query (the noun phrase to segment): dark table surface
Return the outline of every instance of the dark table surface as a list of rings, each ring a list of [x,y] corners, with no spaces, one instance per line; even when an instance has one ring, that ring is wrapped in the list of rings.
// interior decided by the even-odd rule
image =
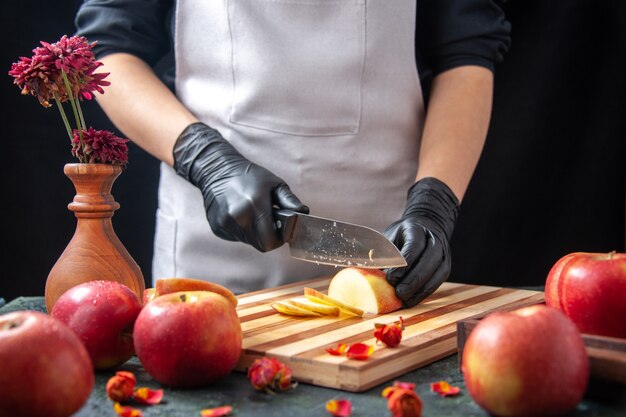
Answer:
[[[353,408],[352,417],[388,416],[385,399],[381,397],[381,391],[393,382],[386,383],[362,393],[352,393],[305,384],[301,384],[291,391],[272,395],[254,391],[244,374],[235,372],[211,386],[203,389],[187,390],[164,388],[164,402],[158,405],[140,407],[145,417],[156,416],[179,417],[200,416],[201,409],[230,405],[234,408],[233,416],[253,416],[257,417],[284,416],[329,416],[324,407],[327,400],[343,398],[350,400]],[[396,380],[416,383],[416,391],[423,401],[423,417],[489,416],[471,398],[465,389],[462,375],[459,370],[457,355],[453,355],[404,375]],[[569,417],[626,417],[626,386],[593,379],[583,400]],[[137,385],[153,388],[163,388],[144,371],[137,359],[134,357],[118,369],[97,372],[95,386],[87,403],[72,417],[116,417],[111,401],[106,398],[105,385],[108,379],[117,370],[131,370],[137,377]],[[22,297],[14,300],[0,308],[0,315],[11,311],[28,309],[46,312],[43,297]],[[430,382],[445,380],[461,389],[461,394],[455,397],[442,398],[430,391]]]

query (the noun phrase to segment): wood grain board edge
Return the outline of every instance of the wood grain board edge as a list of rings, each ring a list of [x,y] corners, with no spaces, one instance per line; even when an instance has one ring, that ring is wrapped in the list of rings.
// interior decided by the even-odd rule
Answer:
[[[315,361],[309,358],[289,357],[277,355],[272,355],[288,366],[294,375],[301,375],[294,379],[300,382],[352,392],[363,392],[417,368],[424,366],[455,353],[457,348],[454,334],[449,334],[445,337],[434,340],[429,346],[391,358],[385,362],[384,372],[378,367],[373,367],[363,370],[353,367]],[[245,372],[255,359],[259,357],[256,353],[250,354],[244,351],[235,371]]]
[[[626,384],[626,339],[599,336],[587,334],[582,334],[583,339],[590,362],[590,373],[592,378],[594,378]],[[459,369],[461,369],[462,363],[463,349],[467,338],[476,325],[480,322],[480,318],[470,318],[462,320],[457,323],[457,340]]]

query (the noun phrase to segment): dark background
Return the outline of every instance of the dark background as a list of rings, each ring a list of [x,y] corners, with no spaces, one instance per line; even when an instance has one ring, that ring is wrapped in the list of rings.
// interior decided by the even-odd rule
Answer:
[[[450,281],[516,286],[541,285],[554,261],[572,251],[603,252],[624,250],[624,214],[626,166],[626,82],[626,2],[619,0],[510,0],[502,4],[513,27],[511,49],[496,70],[496,88],[493,117],[486,148],[463,204],[453,239],[453,271]],[[55,41],[63,34],[73,34],[73,16],[80,1],[7,0],[0,21],[3,43],[0,64],[6,77],[0,84],[2,116],[1,213],[2,230],[0,296],[10,300],[20,295],[43,295],[46,276],[72,236],[76,220],[66,207],[75,194],[72,184],[62,173],[64,163],[75,162],[57,109],[43,109],[34,97],[22,97],[7,72],[19,56],[29,56],[39,40]],[[128,167],[114,184],[113,193],[121,207],[112,219],[118,236],[142,269],[149,286],[157,193],[158,161],[131,144]],[[88,126],[116,131],[94,102],[83,103]]]

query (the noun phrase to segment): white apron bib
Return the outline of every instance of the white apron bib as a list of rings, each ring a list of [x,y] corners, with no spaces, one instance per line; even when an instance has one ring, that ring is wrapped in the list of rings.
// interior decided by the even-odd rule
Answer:
[[[381,231],[400,217],[405,207],[407,190],[413,184],[417,168],[419,141],[424,113],[421,90],[414,57],[415,0],[178,0],[176,12],[176,90],[180,99],[199,119],[218,130],[242,155],[284,179],[301,201],[309,206],[312,214],[365,225]],[[332,268],[290,258],[287,245],[264,254],[245,244],[225,241],[214,236],[207,222],[200,191],[177,175],[171,167],[162,163],[152,279],[174,276],[200,278],[220,283],[237,292],[259,289],[337,272]]]

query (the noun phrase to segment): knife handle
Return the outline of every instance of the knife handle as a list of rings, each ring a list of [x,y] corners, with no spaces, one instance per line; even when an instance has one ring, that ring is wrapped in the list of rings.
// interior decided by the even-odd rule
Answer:
[[[297,215],[294,211],[283,209],[273,209],[274,222],[277,232],[281,235],[283,242],[289,242],[292,238],[297,220]]]

